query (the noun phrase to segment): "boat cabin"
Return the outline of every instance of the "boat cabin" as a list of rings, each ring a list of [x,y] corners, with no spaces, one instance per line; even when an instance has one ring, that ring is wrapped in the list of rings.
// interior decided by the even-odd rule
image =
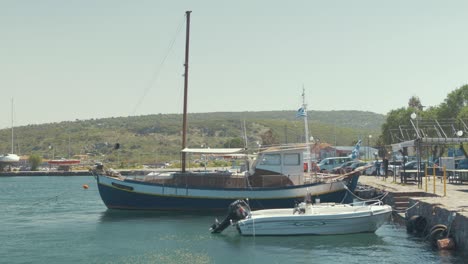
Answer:
[[[272,148],[259,153],[252,170],[250,174],[252,178],[263,176],[261,177],[272,176],[278,176],[282,175],[286,177],[291,181],[290,185],[300,184],[304,175],[304,148],[292,148],[288,149]]]

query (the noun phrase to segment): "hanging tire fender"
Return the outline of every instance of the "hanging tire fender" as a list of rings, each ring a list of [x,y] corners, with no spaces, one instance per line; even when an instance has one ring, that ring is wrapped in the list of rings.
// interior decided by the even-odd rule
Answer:
[[[420,235],[425,231],[427,224],[427,223],[426,219],[422,216],[418,215],[413,215],[415,216],[412,216],[407,220],[406,225],[407,232],[413,234]]]
[[[432,246],[437,247],[437,241],[444,238],[448,237],[448,229],[446,225],[440,224],[436,224],[438,225],[435,225],[430,229],[428,237]]]

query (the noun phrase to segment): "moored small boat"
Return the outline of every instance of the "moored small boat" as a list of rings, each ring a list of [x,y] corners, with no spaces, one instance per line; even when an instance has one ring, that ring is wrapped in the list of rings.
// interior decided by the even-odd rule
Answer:
[[[230,224],[236,227],[241,235],[331,235],[375,232],[388,218],[392,211],[391,206],[385,205],[380,201],[376,200],[349,204],[319,203],[314,204],[303,202],[291,209],[270,209],[251,211],[246,202],[242,201],[235,201],[229,208],[228,215],[224,221],[220,222],[216,221],[210,229],[212,233],[220,233]]]
[[[10,164],[11,163],[15,163],[19,162],[20,159],[18,155],[14,154],[7,154],[3,155],[0,155],[0,163]]]

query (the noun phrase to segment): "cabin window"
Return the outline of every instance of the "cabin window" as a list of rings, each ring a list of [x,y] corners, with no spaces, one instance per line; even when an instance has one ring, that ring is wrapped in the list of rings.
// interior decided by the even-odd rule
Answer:
[[[300,155],[297,153],[293,153],[295,154],[285,154],[284,157],[284,165],[300,165]]]
[[[265,154],[263,157],[261,164],[264,165],[280,165],[281,163],[281,155],[279,154]]]

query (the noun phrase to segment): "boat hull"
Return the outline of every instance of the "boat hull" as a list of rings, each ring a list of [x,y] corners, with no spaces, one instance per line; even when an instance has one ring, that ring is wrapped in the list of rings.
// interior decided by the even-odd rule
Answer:
[[[224,210],[234,201],[240,199],[248,199],[251,207],[260,209],[271,208],[292,208],[296,202],[302,201],[307,193],[311,193],[312,199],[319,198],[324,202],[349,202],[352,198],[347,189],[353,191],[357,183],[358,175],[354,176],[348,181],[328,183],[319,183],[296,186],[290,186],[279,188],[193,188],[184,187],[168,186],[132,180],[126,180],[102,175],[98,175],[97,179],[99,192],[102,199],[106,206],[111,209],[156,210]]]
[[[15,154],[8,154],[4,155],[0,155],[0,163],[4,163],[7,164],[11,163],[15,163],[19,162],[20,158]]]
[[[254,217],[239,221],[236,225],[241,235],[251,236],[254,235],[334,235],[360,233],[375,232],[389,217],[392,211],[391,207],[387,205],[383,205],[376,208],[359,212],[353,212],[335,215],[303,215],[293,214],[291,209],[282,209],[286,211],[279,216],[263,217]]]

